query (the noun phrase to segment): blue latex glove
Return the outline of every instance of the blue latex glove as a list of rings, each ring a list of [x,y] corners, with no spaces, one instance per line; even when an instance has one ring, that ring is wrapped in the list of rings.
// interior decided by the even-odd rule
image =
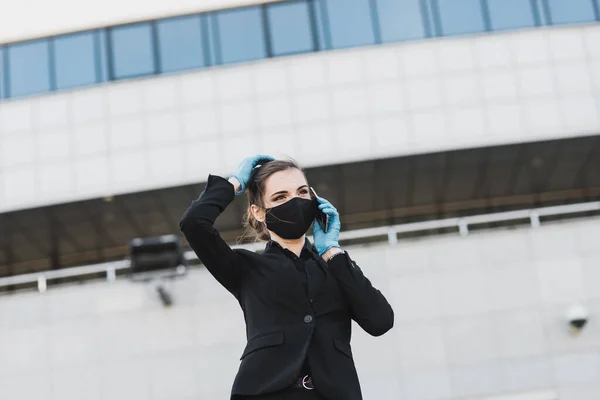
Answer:
[[[248,157],[243,160],[240,164],[237,171],[232,177],[234,177],[240,182],[241,188],[235,195],[239,195],[243,194],[254,168],[265,163],[265,162],[274,160],[273,156],[265,155],[255,155],[257,156]]]
[[[324,232],[316,220],[313,225],[313,238],[315,247],[320,255],[322,255],[328,250],[333,247],[340,247],[338,242],[341,226],[341,224],[338,211],[336,209],[330,202],[323,198],[317,197],[317,201],[321,204],[317,207],[329,217],[327,232]]]

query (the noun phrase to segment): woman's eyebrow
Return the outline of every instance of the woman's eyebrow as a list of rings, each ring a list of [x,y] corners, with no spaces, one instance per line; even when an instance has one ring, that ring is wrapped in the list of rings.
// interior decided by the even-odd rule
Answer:
[[[280,194],[287,194],[288,192],[287,190],[283,190],[274,193],[269,196],[271,197]],[[306,184],[299,187],[298,187],[297,191],[302,189],[304,188],[308,188],[308,184],[307,186]]]

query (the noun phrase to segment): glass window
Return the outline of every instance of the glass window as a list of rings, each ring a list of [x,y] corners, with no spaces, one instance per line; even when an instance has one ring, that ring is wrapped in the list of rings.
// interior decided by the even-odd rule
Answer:
[[[5,55],[8,56],[8,76],[9,82],[8,93],[11,97],[15,97],[49,91],[51,87],[50,84],[49,51],[48,40],[37,40],[34,41],[16,44],[9,46]]]
[[[57,37],[54,41],[54,60],[55,64],[56,84],[57,89],[62,89],[85,85],[93,84],[97,82],[97,59],[95,38],[96,32],[85,32],[83,33]]]
[[[536,19],[534,13],[534,6],[531,0],[487,0],[490,17],[491,27],[494,30],[519,29],[517,28],[531,27],[536,26]]]
[[[424,38],[426,34],[423,24],[423,18],[421,4],[421,0],[376,0],[377,12],[381,32],[382,42],[388,42]]]
[[[202,67],[206,65],[204,60],[201,23],[199,16],[191,16],[189,17],[177,18],[164,20],[157,22],[158,43],[161,72],[170,72]]]
[[[237,9],[219,12],[214,14],[215,22],[214,26],[217,30],[216,34],[220,47],[220,62],[224,64],[254,60],[264,58],[267,56],[263,30],[262,13],[260,7],[247,7],[245,8]]]
[[[327,14],[332,48],[342,48],[372,44],[376,42],[373,30],[372,15],[369,0],[319,0],[326,1]]]
[[[596,18],[594,9],[593,0],[546,0],[550,18],[551,24],[562,24],[586,22],[594,21]]]
[[[314,47],[310,15],[309,4],[303,0],[299,2],[288,2],[271,5],[267,9],[267,15],[269,27],[269,35],[272,51],[274,56],[312,51]]]
[[[112,28],[110,31],[110,40],[112,48],[112,69],[114,79],[120,79],[151,74],[155,71],[154,60],[152,34],[151,24],[145,23]]]
[[[485,27],[481,3],[481,0],[431,0],[434,7],[434,13],[437,13],[439,19],[438,30],[438,34],[443,35],[452,35],[479,32],[485,31]]]

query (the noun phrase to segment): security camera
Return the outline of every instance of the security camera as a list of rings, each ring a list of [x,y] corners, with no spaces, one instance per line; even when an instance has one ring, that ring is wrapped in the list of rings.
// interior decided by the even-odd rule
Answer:
[[[574,334],[578,334],[585,326],[587,323],[589,318],[589,314],[587,310],[584,306],[580,305],[575,305],[568,309],[567,314],[567,320],[571,328],[571,330]]]

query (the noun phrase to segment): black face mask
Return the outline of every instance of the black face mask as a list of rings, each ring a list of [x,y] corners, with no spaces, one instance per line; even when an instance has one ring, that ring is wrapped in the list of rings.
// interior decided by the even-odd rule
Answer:
[[[285,203],[266,210],[266,225],[268,229],[284,239],[298,239],[306,233],[316,216],[318,208],[318,204],[316,200],[311,200],[298,197],[295,197]]]

